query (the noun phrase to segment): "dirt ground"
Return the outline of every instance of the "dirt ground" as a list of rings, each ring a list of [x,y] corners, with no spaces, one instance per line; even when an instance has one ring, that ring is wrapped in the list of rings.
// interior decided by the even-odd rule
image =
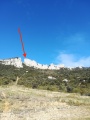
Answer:
[[[31,89],[19,86],[9,86],[5,87],[0,87],[0,120],[90,120],[90,97],[86,96],[80,96],[79,94],[71,93],[53,92],[45,90],[43,90]]]

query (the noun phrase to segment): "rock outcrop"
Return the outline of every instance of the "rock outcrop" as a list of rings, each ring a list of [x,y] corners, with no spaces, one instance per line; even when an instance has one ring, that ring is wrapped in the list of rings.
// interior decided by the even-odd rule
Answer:
[[[37,69],[52,69],[52,70],[56,69],[57,70],[61,68],[64,68],[64,65],[63,64],[59,65],[55,65],[53,64],[47,65],[46,63],[46,65],[38,63],[36,61],[25,58],[24,61],[24,63],[26,66],[33,67]]]
[[[17,57],[13,58],[12,58],[0,60],[0,63],[6,65],[12,65],[18,68],[23,68],[23,67],[22,63],[21,58]]]
[[[36,68],[37,69],[44,69],[57,70],[61,68],[65,68],[64,67],[63,63],[62,65],[54,65],[53,63],[49,65],[45,64],[47,65],[38,63],[36,61],[25,58],[24,60],[24,64],[27,66]],[[18,68],[23,68],[23,66],[21,58],[17,57],[13,58],[12,58],[0,60],[0,63],[6,65],[12,65]]]

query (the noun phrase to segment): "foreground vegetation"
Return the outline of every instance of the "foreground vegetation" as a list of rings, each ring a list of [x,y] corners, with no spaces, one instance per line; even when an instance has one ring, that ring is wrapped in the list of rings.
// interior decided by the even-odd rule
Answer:
[[[80,94],[76,93],[69,93],[57,92],[46,90],[40,90],[28,88],[20,85],[8,85],[10,86],[6,86],[0,87],[0,120],[90,120],[90,97],[88,96],[81,96]]]
[[[24,68],[19,68],[21,69],[16,68],[13,66],[7,66],[0,64],[0,85],[12,85],[16,83],[16,80],[18,85],[23,85],[27,87],[32,88],[42,89],[54,91],[75,93],[80,93],[82,95],[90,96],[90,68],[75,68],[71,70],[67,68],[62,68],[59,70],[45,70],[35,69],[32,67],[28,67],[24,65]],[[53,77],[51,80],[48,76]],[[18,78],[18,82],[17,80]]]

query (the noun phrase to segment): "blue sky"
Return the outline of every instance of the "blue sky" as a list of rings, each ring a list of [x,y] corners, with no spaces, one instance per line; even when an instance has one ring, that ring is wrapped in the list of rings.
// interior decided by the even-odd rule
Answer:
[[[16,56],[23,58],[22,54],[23,54],[19,36],[18,31],[18,27],[20,27],[22,34],[24,44],[26,53],[27,53],[27,58],[34,60],[42,64],[48,64],[52,63],[57,64],[65,64],[65,66],[90,66],[90,13],[90,0],[0,0],[0,57],[1,59],[6,58],[16,57]]]

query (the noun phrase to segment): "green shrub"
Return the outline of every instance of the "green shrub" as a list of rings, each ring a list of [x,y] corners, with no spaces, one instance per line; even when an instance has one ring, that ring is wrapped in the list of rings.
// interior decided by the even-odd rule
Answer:
[[[67,92],[70,93],[74,92],[73,91],[73,88],[69,86],[65,87],[67,88]]]

